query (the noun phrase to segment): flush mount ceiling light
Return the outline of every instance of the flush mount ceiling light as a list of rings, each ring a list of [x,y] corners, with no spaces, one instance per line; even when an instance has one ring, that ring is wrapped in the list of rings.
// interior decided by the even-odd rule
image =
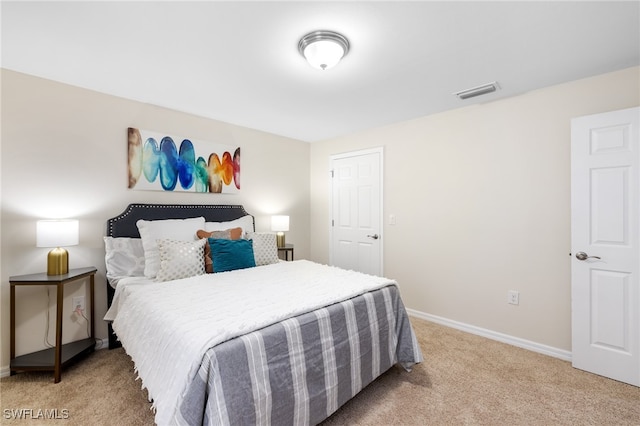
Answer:
[[[499,87],[498,83],[495,81],[490,83],[485,84],[461,91],[460,91],[453,94],[457,96],[461,99],[466,99],[490,93],[496,91]]]
[[[298,43],[298,49],[302,56],[314,67],[323,70],[331,68],[337,64],[349,51],[349,41],[342,35],[333,31],[319,30],[310,33],[304,36]]]

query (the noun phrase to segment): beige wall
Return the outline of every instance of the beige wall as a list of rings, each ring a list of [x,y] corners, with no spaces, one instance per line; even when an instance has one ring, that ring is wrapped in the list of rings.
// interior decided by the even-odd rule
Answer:
[[[106,338],[107,332],[102,317],[106,311],[103,238],[107,219],[117,215],[131,202],[166,203],[224,203],[241,204],[256,217],[258,231],[269,231],[271,214],[283,213],[291,215],[291,231],[287,233],[287,242],[294,243],[296,259],[309,257],[309,144],[245,128],[74,87],[2,69],[2,115],[1,178],[2,188],[1,249],[1,303],[0,308],[2,352],[0,365],[5,372],[9,359],[9,276],[45,271],[47,249],[35,247],[35,222],[41,218],[72,217],[80,220],[80,245],[68,248],[71,268],[93,265],[99,268],[96,283],[96,329],[98,338]],[[165,193],[152,191],[132,191],[127,189],[127,162],[126,127],[135,127],[242,147],[242,191],[238,194]],[[32,289],[19,288],[17,311],[17,348],[19,354],[43,348],[48,293],[42,287]],[[85,323],[71,314],[71,297],[82,292],[83,288],[80,283],[68,286],[65,302],[64,341],[86,337]],[[52,324],[48,341],[55,341]],[[49,304],[52,321],[54,317],[53,304]]]
[[[311,145],[311,258],[325,263],[329,260],[330,186],[328,179],[329,156],[333,154],[374,147],[384,147],[384,205],[385,223],[391,213],[397,217],[397,226],[385,225],[383,231],[385,275],[398,280],[406,307],[428,314],[567,351],[571,350],[570,297],[570,122],[572,117],[632,107],[640,104],[640,68],[634,68],[543,89],[499,101],[458,109]],[[507,305],[507,290],[520,291],[520,306]]]

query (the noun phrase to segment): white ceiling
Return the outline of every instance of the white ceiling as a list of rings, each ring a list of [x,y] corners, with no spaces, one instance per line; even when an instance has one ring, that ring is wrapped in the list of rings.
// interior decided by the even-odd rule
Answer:
[[[640,2],[481,2],[395,2],[243,2],[13,2],[1,1],[2,64],[4,68],[301,140],[312,142],[468,105],[510,96],[548,86],[640,64]],[[337,30],[348,38],[352,49],[337,67],[321,72],[308,65],[297,51],[297,43],[304,34],[317,29]],[[500,91],[464,102],[451,93],[495,80],[502,87]]]

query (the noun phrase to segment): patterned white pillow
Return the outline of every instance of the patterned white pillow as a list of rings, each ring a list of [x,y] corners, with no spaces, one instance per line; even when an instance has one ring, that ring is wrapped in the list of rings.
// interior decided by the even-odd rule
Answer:
[[[204,251],[205,239],[194,241],[184,241],[166,239],[157,241],[159,251],[160,267],[156,276],[155,281],[164,281],[180,279],[203,274],[205,273],[204,262]]]
[[[279,262],[277,246],[276,234],[270,233],[249,232],[247,235],[247,239],[253,240],[253,247],[256,266],[266,265]]]
[[[141,239],[137,238],[120,237],[116,238],[112,237],[104,237],[105,249],[105,254],[106,274],[110,284],[115,287],[119,278],[132,276],[135,277],[140,277],[144,276],[145,259],[143,246]]]
[[[157,240],[162,239],[169,239],[185,241],[195,241],[197,230],[204,228],[205,221],[204,217],[196,217],[198,218],[155,220],[151,221],[143,220],[139,220],[136,222],[143,244],[145,255],[145,276],[149,278],[154,278],[159,270],[159,257],[158,253]]]

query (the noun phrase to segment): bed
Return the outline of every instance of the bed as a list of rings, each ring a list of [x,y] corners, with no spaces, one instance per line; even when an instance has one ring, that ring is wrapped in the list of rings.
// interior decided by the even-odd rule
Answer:
[[[256,232],[254,219],[240,205],[151,205],[151,204],[132,204],[121,214],[107,221],[107,236],[105,236],[109,309],[104,319],[108,321],[110,349],[121,344],[133,361],[155,411],[157,425],[275,424],[319,424],[373,380],[397,363],[409,371],[422,356],[395,281],[302,260],[287,262],[278,260],[274,234]],[[198,233],[199,238],[190,234],[194,227],[204,226]],[[241,237],[230,237],[231,230],[241,229]],[[156,267],[155,275],[146,273],[151,265]],[[153,253],[150,247],[152,236],[157,244]],[[202,238],[200,231],[209,231],[209,238]],[[213,265],[201,266],[208,257]],[[213,273],[200,273],[212,267]]]

